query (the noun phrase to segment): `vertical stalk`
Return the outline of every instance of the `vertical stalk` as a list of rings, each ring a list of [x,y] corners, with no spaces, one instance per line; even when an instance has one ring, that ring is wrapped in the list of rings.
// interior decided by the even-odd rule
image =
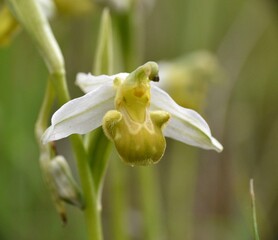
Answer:
[[[41,139],[40,139],[44,132],[46,128],[48,123],[48,119],[50,115],[52,107],[55,97],[54,90],[51,82],[48,80],[46,88],[45,94],[42,105],[40,109],[39,115],[37,120],[36,123],[35,129],[35,133],[37,140],[38,143],[41,149],[44,145],[41,144]]]
[[[90,206],[91,212],[94,216],[97,226],[100,230],[101,219],[100,214],[101,209],[101,205],[102,187],[105,176],[106,171],[108,164],[109,157],[111,150],[111,144],[106,137],[103,132],[101,128],[99,128],[86,136],[86,142],[87,158],[89,161],[86,167],[90,168],[91,173],[94,179],[94,182],[90,183],[94,185],[94,198],[90,200],[93,201],[93,206]],[[102,14],[100,30],[97,47],[97,53],[96,51],[94,74],[111,74],[113,70],[113,55],[112,28],[110,15],[108,9],[104,9]],[[92,219],[90,215],[88,215],[88,219]],[[80,176],[84,173],[80,172]],[[89,174],[89,172],[85,172],[85,174]],[[80,166],[81,170],[84,167]]]
[[[191,147],[182,146],[176,142],[169,142],[174,144],[170,146],[170,153],[168,159],[164,160],[170,160],[172,159],[176,161],[171,162],[169,169],[167,185],[167,193],[168,199],[167,206],[168,204],[167,211],[169,214],[167,217],[167,224],[169,231],[169,238],[173,239],[177,239],[183,236],[183,239],[193,239],[193,231],[192,227],[193,223],[192,218],[193,220],[194,195],[194,191],[196,187],[197,170],[198,166],[197,156],[197,150]]]
[[[90,158],[90,165],[92,173],[94,177],[95,182],[95,187],[98,201],[98,205],[101,206],[102,187],[111,151],[111,143],[104,134],[102,129],[100,128],[86,136],[86,146],[89,158]],[[101,21],[100,30],[98,39],[97,48],[95,59],[95,64],[93,70],[94,74],[98,75],[103,74],[112,74],[113,70],[113,41],[112,26],[110,14],[108,9],[104,9],[102,14]]]
[[[61,218],[61,220],[65,223],[67,219],[66,218],[66,211],[64,205],[64,204],[59,198],[57,194],[53,189],[53,184],[52,186],[51,181],[47,172],[48,165],[51,160],[51,151],[50,144],[45,144],[47,145],[42,144],[41,139],[41,137],[46,128],[48,123],[48,119],[51,112],[52,107],[55,97],[54,90],[52,85],[50,81],[48,80],[46,89],[43,101],[35,127],[35,133],[39,147],[40,147],[40,157],[39,159],[43,177],[46,184],[51,194],[52,199],[56,209]]]
[[[110,208],[110,220],[112,227],[111,232],[111,236],[113,236],[113,240],[127,240],[129,239],[127,235],[128,232],[127,221],[128,205],[126,197],[127,183],[126,179],[127,171],[129,167],[124,166],[121,160],[117,157],[111,161],[109,172],[109,179],[110,198],[113,199]]]
[[[253,183],[253,179],[250,179],[250,191],[252,207],[253,224],[253,225],[255,240],[260,240],[259,234],[258,231],[257,219],[256,212],[255,195]]]
[[[81,136],[77,135],[72,135],[70,139],[74,150],[75,158],[76,156],[78,170],[84,197],[85,205],[84,213],[88,232],[90,240],[101,240],[102,238],[100,210],[97,203],[97,196],[93,177],[91,173],[88,158]],[[62,103],[69,101],[69,95],[67,87],[65,80],[65,74],[54,74],[52,79],[56,87],[56,93],[59,98],[59,101]]]
[[[81,137],[77,135],[73,135],[71,138],[72,143],[77,162],[78,169],[82,187],[85,204],[84,212],[89,238],[91,240],[101,240],[102,238],[100,215],[97,203],[97,199],[94,187],[93,179],[91,174],[87,156]],[[69,98],[68,91],[65,82],[65,77],[63,73],[50,75],[50,80],[48,83],[44,99],[36,125],[36,136],[40,146],[42,156],[49,155],[47,158],[41,156],[41,159],[50,159],[50,153],[49,145],[42,145],[40,139],[47,125],[52,106],[54,101],[55,93],[53,85],[55,85],[57,94],[61,103],[66,102]],[[64,220],[65,216],[64,210],[59,203],[55,201],[55,205],[58,211]]]
[[[129,11],[125,11],[117,15],[115,19],[121,47],[123,59],[123,63],[125,68],[125,71],[129,72],[133,70],[137,66],[142,64],[144,53],[144,44],[145,32],[144,25],[145,15],[144,17],[145,12],[140,4],[140,1],[133,1],[130,7]]]
[[[163,231],[163,221],[164,217],[162,216],[161,195],[158,179],[158,174],[156,166],[149,166],[147,167],[142,167],[138,168],[138,175],[141,199],[143,210],[144,224],[145,222],[146,238],[143,239],[153,240],[162,239],[165,234]]]
[[[75,151],[74,151],[77,161],[78,170],[80,178],[85,203],[85,207],[84,212],[87,228],[89,235],[89,240],[99,240],[103,239],[102,235],[101,224],[100,210],[98,207],[96,190],[95,187],[92,174],[91,174],[89,165],[88,161],[88,157],[81,139],[80,135],[71,135],[71,141]]]

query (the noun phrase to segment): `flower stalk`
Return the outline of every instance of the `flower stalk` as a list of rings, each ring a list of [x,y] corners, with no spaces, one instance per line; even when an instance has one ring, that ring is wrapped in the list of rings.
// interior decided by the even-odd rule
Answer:
[[[108,140],[104,134],[102,129],[99,128],[94,131],[90,133],[86,136],[86,143],[88,155],[90,159],[90,165],[92,173],[94,180],[97,197],[98,201],[98,206],[101,210],[101,202],[102,188],[108,163],[111,150],[111,144]],[[96,74],[111,74],[113,70],[113,41],[112,26],[110,14],[108,9],[104,9],[101,18],[101,22],[99,34],[97,47],[96,51],[95,62],[93,70]]]
[[[253,226],[255,240],[260,240],[258,229],[257,219],[256,210],[255,196],[254,187],[254,180],[252,179],[250,179],[250,192],[251,200],[252,210]]]
[[[49,117],[55,97],[54,90],[50,80],[48,80],[44,98],[35,127],[35,133],[40,150],[40,155],[39,159],[40,165],[44,180],[45,181],[50,192],[55,207],[63,223],[66,223],[67,219],[65,207],[63,203],[59,198],[58,194],[54,189],[50,176],[48,173],[48,166],[51,160],[51,148],[50,144],[44,145],[41,142],[41,137],[47,126]]]
[[[147,168],[139,168],[137,174],[138,172],[139,189],[141,197],[140,199],[143,212],[144,223],[144,227],[146,235],[145,239],[150,240],[163,239],[163,237],[166,234],[164,226],[164,221],[163,210],[161,204],[161,193],[160,189],[158,172],[156,166],[152,166]]]

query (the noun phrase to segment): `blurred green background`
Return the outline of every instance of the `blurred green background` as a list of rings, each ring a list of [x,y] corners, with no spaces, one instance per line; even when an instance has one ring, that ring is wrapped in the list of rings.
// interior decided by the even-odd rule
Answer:
[[[141,195],[151,183],[158,187],[153,195],[149,197],[156,205],[162,226],[160,239],[183,240],[206,240],[253,239],[251,201],[249,191],[249,179],[254,177],[259,230],[262,240],[274,240],[278,239],[278,136],[278,2],[269,0],[235,0],[231,1],[215,0],[157,0],[152,7],[145,6],[132,12],[137,16],[129,27],[130,15],[111,9],[112,20],[114,24],[115,34],[122,43],[123,60],[115,55],[116,71],[129,71],[149,60],[160,61],[170,61],[195,51],[208,50],[218,59],[220,72],[216,80],[209,83],[205,96],[205,104],[199,110],[209,124],[213,134],[224,146],[224,151],[220,154],[191,147],[169,140],[165,156],[158,165],[144,169],[131,168],[121,163],[114,151],[104,187],[103,206],[103,222],[105,239],[115,239],[114,232],[119,230],[117,224],[122,224],[127,239],[150,239],[146,232],[147,227],[155,227],[155,223],[150,219],[144,219],[142,213],[148,204],[141,200]],[[42,100],[48,74],[42,59],[26,33],[22,31],[7,45],[0,48],[0,231],[0,240],[86,239],[86,235],[83,217],[80,211],[69,206],[68,211],[69,222],[66,227],[61,225],[41,176],[38,159],[39,154],[34,135],[34,126]],[[76,97],[82,94],[73,83],[77,72],[90,72],[92,68],[100,19],[103,4],[94,5],[93,10],[80,16],[57,16],[50,22],[65,58],[68,82],[72,96]],[[134,47],[124,44],[131,42],[129,36],[133,36]],[[67,149],[67,141],[61,141],[61,148]],[[143,175],[142,171],[149,171],[150,175]],[[68,157],[74,170],[74,161]]]

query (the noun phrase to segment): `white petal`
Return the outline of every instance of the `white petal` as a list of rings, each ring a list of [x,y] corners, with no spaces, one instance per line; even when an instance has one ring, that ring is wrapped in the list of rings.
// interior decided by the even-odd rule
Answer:
[[[57,12],[57,10],[55,4],[53,0],[39,0],[38,2],[40,7],[42,11],[45,15],[47,18],[48,19],[52,19],[55,15]]]
[[[110,75],[102,75],[96,76],[89,74],[82,73],[78,73],[77,76],[76,80],[76,84],[86,93],[90,92],[91,91],[105,83],[106,84],[110,84],[112,87],[113,83],[113,80],[117,77],[123,80],[130,74],[126,73],[121,73],[114,75],[108,76]]]
[[[75,133],[80,134],[84,134],[89,132],[93,130],[101,125],[102,119],[106,112],[114,108],[114,104],[115,90],[112,86],[108,85],[104,85],[99,87],[85,95],[79,98],[74,99],[68,102],[55,112],[51,120],[51,125],[45,132],[42,137],[43,144],[44,143],[64,138],[70,135]]]
[[[167,111],[171,114],[171,118],[164,131],[165,136],[169,137],[182,142],[188,144],[206,149],[213,149],[219,152],[223,150],[222,146],[216,139],[212,137],[210,129],[208,125],[204,119],[196,112],[190,109],[183,108],[176,103],[174,101],[167,93],[158,87],[151,83],[151,107],[155,109],[159,109]]]

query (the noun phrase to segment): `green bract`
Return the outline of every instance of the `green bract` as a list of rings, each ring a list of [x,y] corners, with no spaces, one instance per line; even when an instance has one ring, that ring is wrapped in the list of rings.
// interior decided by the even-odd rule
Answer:
[[[209,127],[203,118],[196,112],[192,110],[184,108],[175,103],[169,95],[158,87],[151,80],[158,81],[158,67],[156,63],[152,62],[148,62],[131,73],[121,73],[116,75],[110,76],[105,75],[95,76],[80,73],[77,77],[77,83],[86,94],[82,97],[71,100],[60,108],[52,117],[52,124],[46,131],[43,136],[43,142],[45,143],[63,138],[75,133],[82,134],[88,133],[103,124],[103,128],[106,134],[114,143],[120,155],[124,161],[132,165],[147,165],[159,161],[163,155],[165,148],[165,141],[164,136],[169,137],[188,144],[206,149],[212,149],[220,152],[223,148],[221,144],[212,136]]]

